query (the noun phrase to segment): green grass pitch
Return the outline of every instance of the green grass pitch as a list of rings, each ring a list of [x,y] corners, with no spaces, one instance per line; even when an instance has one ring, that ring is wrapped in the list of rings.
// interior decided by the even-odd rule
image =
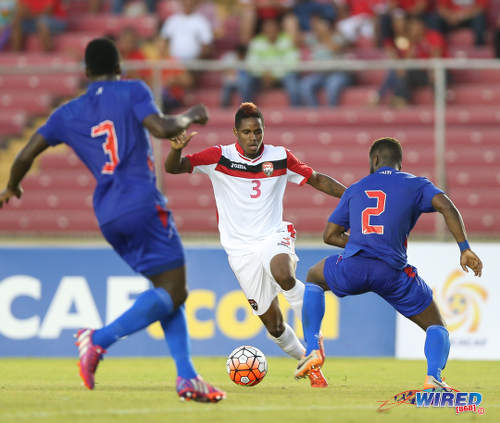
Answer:
[[[500,363],[480,361],[449,361],[446,373],[449,382],[460,390],[481,392],[483,396],[484,416],[468,412],[457,416],[453,409],[420,409],[404,404],[383,413],[377,412],[378,401],[390,399],[394,394],[412,388],[419,388],[424,378],[425,362],[388,359],[327,358],[323,371],[331,384],[327,389],[311,389],[307,380],[295,381],[292,375],[295,361],[287,358],[269,358],[269,373],[259,385],[248,388],[235,385],[228,378],[223,357],[195,358],[195,365],[204,378],[227,391],[227,399],[217,404],[204,404],[178,401],[175,391],[175,373],[171,358],[146,358],[124,359],[108,357],[99,365],[96,389],[90,392],[81,385],[75,359],[0,359],[0,422],[94,423],[101,422],[160,422],[164,423],[179,422],[255,423],[330,422],[406,422],[500,422]]]

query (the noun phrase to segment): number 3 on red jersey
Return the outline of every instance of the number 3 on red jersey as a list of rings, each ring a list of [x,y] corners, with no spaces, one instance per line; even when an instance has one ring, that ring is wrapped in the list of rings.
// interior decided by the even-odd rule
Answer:
[[[368,198],[376,198],[377,202],[376,207],[371,207],[365,208],[362,212],[362,233],[366,235],[369,234],[384,234],[384,225],[370,225],[370,216],[378,216],[385,211],[386,199],[386,195],[383,191],[379,190],[366,190],[365,193]]]
[[[113,174],[115,169],[119,162],[118,149],[118,142],[114,125],[113,121],[107,120],[91,128],[91,135],[93,138],[98,137],[102,135],[106,135],[106,139],[102,146],[105,154],[109,156],[109,160],[105,163],[100,173],[107,174]]]

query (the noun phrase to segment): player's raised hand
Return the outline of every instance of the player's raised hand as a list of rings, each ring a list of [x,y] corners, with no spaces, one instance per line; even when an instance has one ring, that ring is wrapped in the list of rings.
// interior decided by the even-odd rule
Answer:
[[[173,138],[169,139],[169,140],[171,144],[171,148],[175,150],[180,150],[187,146],[187,145],[194,136],[198,134],[197,132],[192,132],[188,134],[185,130],[180,133],[180,134]]]
[[[7,188],[0,192],[0,208],[2,208],[4,203],[4,201],[6,205],[8,203],[10,198],[12,197],[21,198],[23,191],[21,187],[16,187],[18,188],[14,189],[7,187]]]
[[[461,252],[460,263],[462,268],[465,272],[469,272],[467,268],[471,268],[475,275],[476,276],[480,277],[482,273],[482,269],[483,265],[479,257],[470,249],[467,249]]]
[[[208,119],[208,112],[207,108],[203,105],[199,104],[192,107],[186,112],[191,119],[193,123],[201,124],[203,125],[207,123]]]

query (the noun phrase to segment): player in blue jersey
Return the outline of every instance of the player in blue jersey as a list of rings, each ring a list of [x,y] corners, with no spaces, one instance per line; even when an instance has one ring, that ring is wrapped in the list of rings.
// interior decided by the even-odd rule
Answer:
[[[441,379],[441,371],[445,368],[450,346],[449,335],[429,287],[418,275],[417,269],[407,263],[406,245],[408,236],[421,213],[438,211],[443,215],[448,228],[460,247],[460,263],[463,270],[472,269],[476,276],[481,276],[482,263],[478,256],[470,249],[461,215],[452,202],[444,193],[425,178],[401,172],[402,150],[400,143],[393,138],[383,138],[374,142],[370,150],[370,174],[347,189],[328,221],[324,234],[324,241],[329,244],[344,248],[343,254],[336,254],[324,259],[312,267],[308,273],[303,305],[303,325],[307,348],[305,357],[300,361],[295,374],[296,378],[303,378],[314,368],[321,367],[324,361],[318,343],[320,326],[325,310],[324,291],[330,290],[339,297],[374,292],[381,296],[399,312],[426,331],[425,352],[428,366],[424,389],[432,388],[445,389],[450,387]]]
[[[44,125],[40,127],[17,156],[12,166],[8,185],[0,195],[0,207],[14,196],[20,198],[23,192],[20,184],[36,157],[49,147],[64,143],[70,146],[93,174],[97,182],[93,200],[94,209],[102,233],[115,250],[135,271],[145,275],[154,285],[138,297],[132,307],[110,324],[98,330],[84,329],[77,332],[80,374],[87,389],[94,389],[94,375],[98,364],[107,348],[119,339],[136,332],[156,321],[160,321],[172,356],[178,369],[177,392],[182,399],[192,399],[202,402],[217,402],[225,397],[225,393],[205,382],[195,371],[191,358],[184,306],[187,295],[184,252],[171,213],[166,207],[166,200],[157,189],[149,133],[159,138],[174,137],[193,123],[204,124],[208,119],[205,107],[198,105],[177,116],[163,116],[156,106],[150,89],[141,81],[121,81],[119,55],[114,43],[101,37],[90,42],[85,51],[86,71],[90,84],[86,93],[56,109]]]

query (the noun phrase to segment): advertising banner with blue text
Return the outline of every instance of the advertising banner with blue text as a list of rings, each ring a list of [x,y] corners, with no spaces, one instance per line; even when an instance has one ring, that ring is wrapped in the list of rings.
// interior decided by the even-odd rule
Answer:
[[[81,327],[98,328],[112,321],[132,304],[137,295],[149,287],[149,281],[136,274],[109,248],[45,248],[2,247],[0,251],[0,356],[74,356],[76,352],[72,335]],[[189,292],[186,308],[193,355],[226,355],[238,345],[247,344],[256,346],[269,355],[283,355],[282,351],[269,338],[259,319],[254,315],[229,266],[225,252],[218,248],[186,248]],[[393,356],[395,351],[395,314],[390,306],[373,294],[369,294],[340,300],[328,293],[326,299],[326,312],[322,330],[328,355],[341,356]],[[113,345],[108,353],[113,356],[166,355],[168,351],[160,325],[156,324]],[[304,281],[308,268],[335,250],[329,249],[304,249],[297,250],[300,260],[297,271],[298,278]],[[302,327],[284,299],[280,297],[280,303],[287,320],[302,338]]]

